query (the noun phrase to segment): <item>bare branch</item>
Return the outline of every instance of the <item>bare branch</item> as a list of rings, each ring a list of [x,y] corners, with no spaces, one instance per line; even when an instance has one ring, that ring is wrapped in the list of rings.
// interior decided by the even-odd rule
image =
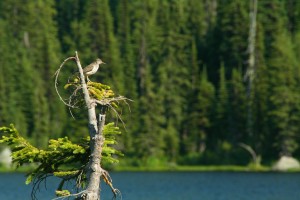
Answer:
[[[247,151],[249,152],[252,157],[254,164],[259,164],[257,163],[258,161],[258,157],[256,153],[251,146],[248,145],[243,143],[239,143],[239,145]]]
[[[77,92],[81,89],[83,88],[79,85],[80,86],[77,86],[75,90],[73,92],[68,99],[68,104],[73,106],[71,107],[69,105],[68,109],[69,107],[69,111],[72,117],[72,118],[76,119],[75,118],[72,112],[71,108],[78,108],[79,107],[75,105],[80,101],[75,101],[76,102],[72,103],[73,102],[73,98],[76,100],[75,97],[77,96]]]
[[[112,104],[110,103],[116,102],[125,101],[123,102],[130,101],[134,101],[132,100],[122,96],[118,96],[120,97],[109,98],[105,98],[101,100],[95,100],[97,99],[93,100],[98,104],[102,105],[103,106],[108,106]]]
[[[51,199],[54,200],[55,200],[67,198],[71,197],[78,196],[86,192],[86,190],[84,190],[78,193],[74,194],[72,194],[68,195],[55,198]]]
[[[62,63],[58,69],[55,73],[54,76],[55,74],[55,88],[56,92],[58,95],[60,99],[65,105],[69,107],[74,107],[68,103],[64,101],[59,92],[57,87],[58,83],[58,77],[60,72],[62,68],[66,62],[73,59],[73,60],[77,60],[76,59],[75,57],[70,57],[66,59],[62,62]]]
[[[98,104],[102,106],[107,106],[116,114],[117,118],[118,119],[122,122],[123,128],[124,126],[125,131],[127,131],[126,126],[120,115],[116,109],[112,106],[112,103],[116,102],[119,103],[121,101],[125,102],[128,106],[130,111],[130,107],[128,103],[126,102],[129,101],[134,101],[132,100],[122,96],[118,96],[120,97],[109,98],[105,98],[101,100],[94,99],[94,101]]]
[[[125,131],[127,131],[126,126],[120,115],[117,111],[113,106],[109,104],[109,106],[113,111],[116,115],[117,116],[117,120],[118,119],[122,122],[123,128],[124,126]]]

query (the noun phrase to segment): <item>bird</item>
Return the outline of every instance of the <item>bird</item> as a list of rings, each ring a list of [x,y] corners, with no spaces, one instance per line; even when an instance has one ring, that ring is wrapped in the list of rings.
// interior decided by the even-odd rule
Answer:
[[[107,64],[104,62],[99,58],[97,58],[96,61],[95,61],[84,68],[83,71],[84,75],[86,76],[88,81],[90,81],[88,77],[89,75],[93,75],[94,74],[98,71],[100,64]]]

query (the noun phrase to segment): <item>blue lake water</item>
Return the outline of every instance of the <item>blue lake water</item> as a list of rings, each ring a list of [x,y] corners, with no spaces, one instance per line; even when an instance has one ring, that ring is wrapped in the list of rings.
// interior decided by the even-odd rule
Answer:
[[[113,181],[115,187],[119,189],[122,193],[123,200],[300,200],[300,173],[239,173],[217,172],[126,172],[113,172],[111,174]],[[30,200],[31,185],[24,185],[25,178],[24,174],[13,173],[11,174],[0,174],[0,200]],[[47,180],[47,191],[43,186],[37,196],[41,200],[49,200],[55,197],[53,194],[58,183],[56,179]],[[108,187],[104,184],[102,184],[101,200],[108,200],[112,199],[112,195]]]

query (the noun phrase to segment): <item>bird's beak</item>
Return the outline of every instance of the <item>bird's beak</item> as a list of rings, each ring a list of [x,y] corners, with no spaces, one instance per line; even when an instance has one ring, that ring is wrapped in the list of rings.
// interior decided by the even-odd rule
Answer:
[[[107,64],[104,62],[102,62],[102,64]]]

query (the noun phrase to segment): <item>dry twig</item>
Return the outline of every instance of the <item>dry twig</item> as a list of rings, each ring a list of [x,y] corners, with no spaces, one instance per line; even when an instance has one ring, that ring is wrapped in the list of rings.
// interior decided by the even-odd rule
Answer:
[[[54,76],[55,74],[55,89],[60,99],[66,106],[74,108],[73,107],[73,106],[66,102],[64,100],[61,96],[59,92],[57,87],[58,83],[58,77],[62,68],[67,61],[72,60],[76,60],[76,58],[74,57],[70,57],[66,59],[62,62],[62,63],[58,69],[55,73]]]

